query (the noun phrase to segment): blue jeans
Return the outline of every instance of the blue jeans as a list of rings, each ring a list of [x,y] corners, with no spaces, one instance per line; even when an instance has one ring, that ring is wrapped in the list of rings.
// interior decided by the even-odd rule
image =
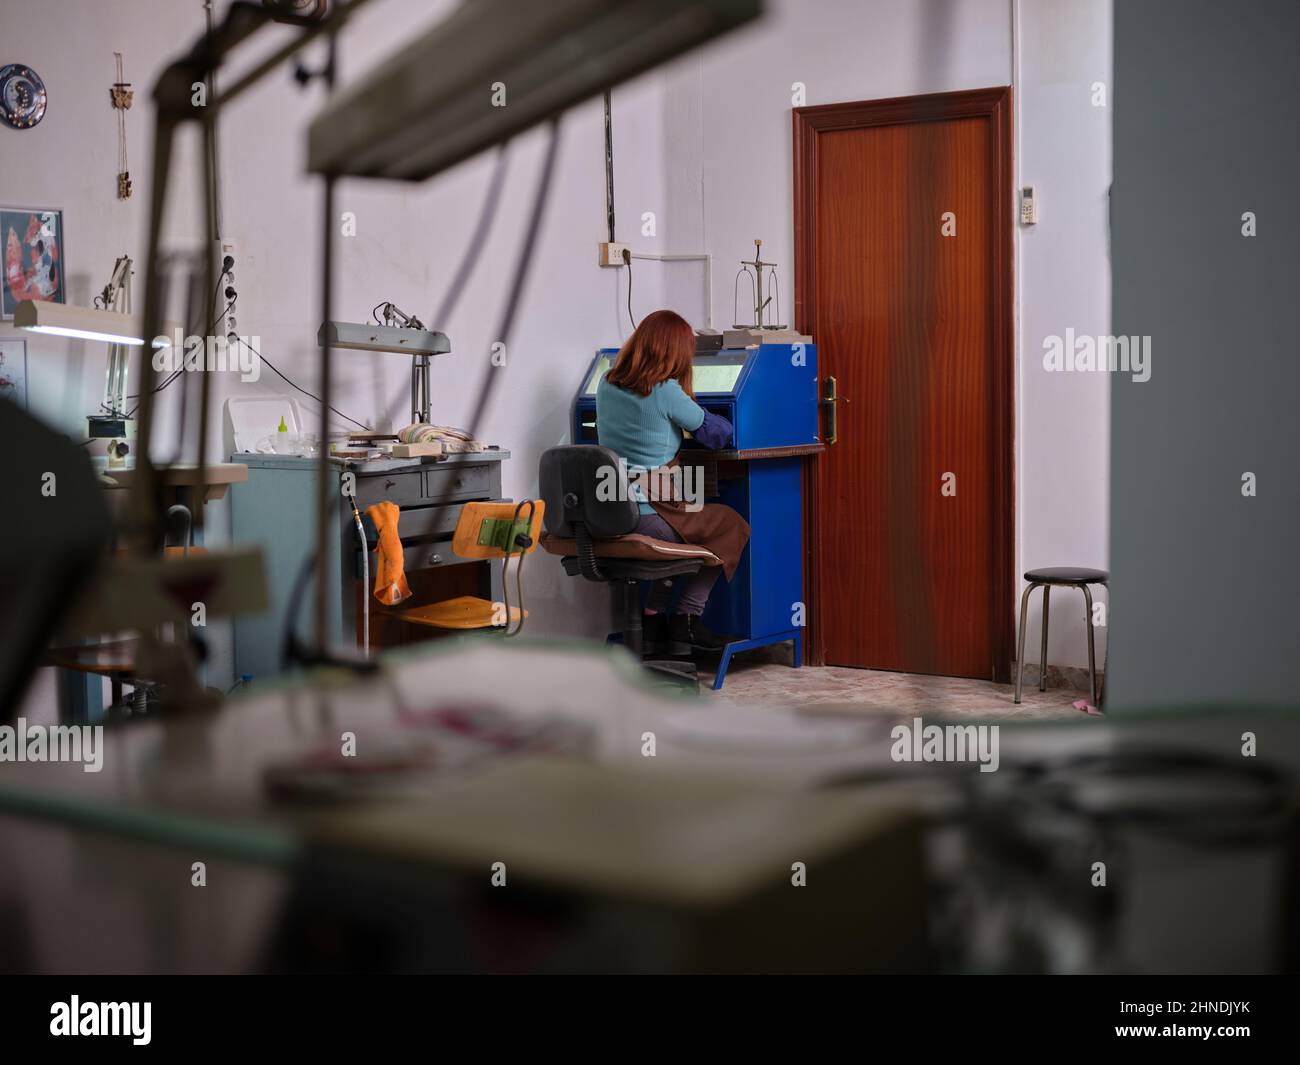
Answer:
[[[677,606],[677,612],[697,616],[703,613],[710,592],[722,570],[720,566],[707,566],[694,573],[681,578],[684,584]],[[657,539],[675,543],[685,542],[659,514],[648,514],[641,517],[635,532]],[[647,611],[662,612],[668,610],[675,578],[652,581],[645,607]]]

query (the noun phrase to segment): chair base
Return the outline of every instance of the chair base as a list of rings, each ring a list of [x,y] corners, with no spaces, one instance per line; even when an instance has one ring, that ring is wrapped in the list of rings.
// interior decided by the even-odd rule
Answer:
[[[803,653],[803,629],[798,629],[759,637],[732,641],[724,646],[711,687],[713,691],[723,688],[733,654],[761,647],[788,642],[793,642],[793,659],[792,668],[801,668]],[[606,643],[624,643],[622,632],[614,632],[607,636]],[[670,659],[657,661],[675,662],[680,660]],[[643,665],[650,665],[650,660],[643,660]]]
[[[667,682],[676,687],[683,687],[696,692],[699,686],[698,673],[694,663],[671,659],[642,659],[641,666],[656,679]]]

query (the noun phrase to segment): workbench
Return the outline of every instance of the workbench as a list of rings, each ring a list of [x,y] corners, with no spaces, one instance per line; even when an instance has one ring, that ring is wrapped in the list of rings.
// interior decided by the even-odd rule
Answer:
[[[325,561],[330,600],[339,606],[330,616],[329,640],[338,646],[357,647],[363,627],[362,609],[370,611],[373,644],[404,642],[399,626],[372,597],[370,588],[362,589],[363,550],[349,501],[340,487],[344,473],[355,475],[355,502],[362,515],[370,505],[389,500],[401,509],[399,524],[406,574],[416,597],[450,598],[467,594],[500,601],[500,573],[484,560],[459,557],[452,549],[452,537],[465,502],[501,499],[501,463],[510,457],[507,450],[491,449],[480,452],[425,459],[332,460],[333,474],[341,483],[330,515],[330,557]],[[234,673],[263,680],[281,673],[281,650],[289,628],[293,590],[313,554],[318,463],[317,458],[280,455],[244,454],[237,457],[248,465],[249,479],[231,494],[232,542],[262,547],[270,583],[270,610],[258,616],[239,616],[234,622]],[[312,597],[308,582],[293,622],[301,636],[309,635]],[[377,545],[374,528],[364,520],[368,552]],[[373,587],[374,555],[370,555],[370,580]]]

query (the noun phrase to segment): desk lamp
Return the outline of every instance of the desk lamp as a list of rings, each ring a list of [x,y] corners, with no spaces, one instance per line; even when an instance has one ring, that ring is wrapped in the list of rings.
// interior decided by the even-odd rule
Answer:
[[[109,346],[104,392],[100,411],[87,416],[87,433],[90,438],[119,441],[128,435],[129,417],[125,411],[130,349],[144,346],[144,317],[131,311],[132,260],[128,255],[117,259],[111,278],[95,301],[96,308],[86,308],[46,301],[21,301],[15,307],[14,326],[33,332],[73,338],[107,342]],[[152,348],[168,347],[171,343],[170,333],[165,325],[164,332],[153,339]],[[125,453],[125,448],[119,444],[110,446],[110,450]]]
[[[434,355],[450,353],[449,337],[440,332],[427,330],[419,319],[402,311],[389,301],[379,308],[384,323],[353,323],[334,321],[323,322],[318,334],[318,342],[321,346],[412,355],[411,384],[411,424],[430,423],[430,358]]]

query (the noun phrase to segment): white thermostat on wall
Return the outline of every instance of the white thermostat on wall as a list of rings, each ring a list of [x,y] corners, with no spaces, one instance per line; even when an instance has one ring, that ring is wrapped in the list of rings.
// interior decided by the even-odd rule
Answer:
[[[1037,201],[1035,188],[1031,186],[1026,186],[1021,188],[1020,213],[1020,221],[1022,225],[1031,225],[1037,223]]]

